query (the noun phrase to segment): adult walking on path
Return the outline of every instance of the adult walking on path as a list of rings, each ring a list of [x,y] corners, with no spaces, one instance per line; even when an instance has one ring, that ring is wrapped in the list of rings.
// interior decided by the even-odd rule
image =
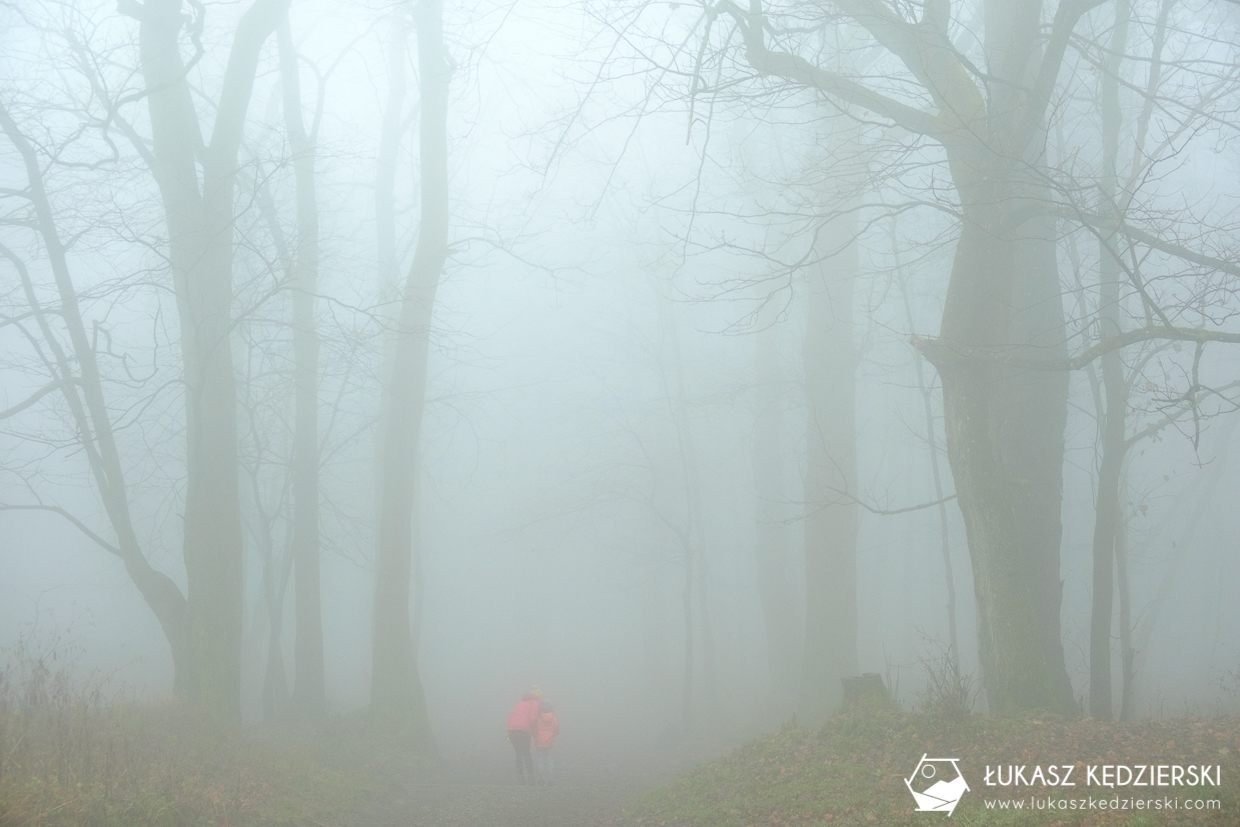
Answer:
[[[515,753],[518,784],[534,783],[534,766],[531,751],[532,735],[544,693],[535,685],[513,708],[508,719],[508,740],[512,743]]]

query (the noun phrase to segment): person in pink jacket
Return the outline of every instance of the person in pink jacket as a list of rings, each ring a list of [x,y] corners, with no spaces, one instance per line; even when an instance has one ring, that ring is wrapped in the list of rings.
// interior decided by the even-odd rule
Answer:
[[[518,782],[524,784],[534,782],[534,768],[530,748],[535,721],[539,713],[540,700],[545,696],[536,685],[513,707],[508,720],[508,739],[512,744],[515,751]]]
[[[554,783],[554,763],[552,753],[555,738],[559,732],[559,724],[552,705],[549,701],[543,700],[540,704],[538,715],[535,719],[533,733],[535,745],[537,772],[542,778],[544,783],[549,785]]]

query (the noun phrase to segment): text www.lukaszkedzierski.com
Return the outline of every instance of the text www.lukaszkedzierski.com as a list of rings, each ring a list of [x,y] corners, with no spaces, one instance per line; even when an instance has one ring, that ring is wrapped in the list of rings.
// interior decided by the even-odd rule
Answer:
[[[1220,799],[1181,799],[1169,797],[1155,798],[1097,798],[1093,797],[1075,798],[1055,798],[1031,796],[1026,798],[1010,799],[988,799],[984,801],[986,809],[1011,810],[1135,810],[1139,811],[1194,810],[1221,810]]]

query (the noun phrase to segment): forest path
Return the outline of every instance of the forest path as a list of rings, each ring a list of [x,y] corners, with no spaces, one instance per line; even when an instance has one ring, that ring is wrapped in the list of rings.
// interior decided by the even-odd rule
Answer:
[[[630,821],[624,817],[622,809],[639,798],[646,788],[625,784],[559,784],[552,786],[526,786],[499,783],[487,784],[418,782],[394,783],[389,796],[377,804],[376,809],[354,823],[351,827],[627,827]]]
[[[726,748],[718,744],[708,746],[679,744],[644,750],[602,750],[565,753],[557,764],[556,784],[548,786],[527,786],[516,783],[510,752],[460,758],[434,774],[403,778],[389,776],[384,793],[371,802],[371,806],[340,827],[631,827],[635,822],[622,812],[651,790],[669,782],[698,763],[718,756]]]

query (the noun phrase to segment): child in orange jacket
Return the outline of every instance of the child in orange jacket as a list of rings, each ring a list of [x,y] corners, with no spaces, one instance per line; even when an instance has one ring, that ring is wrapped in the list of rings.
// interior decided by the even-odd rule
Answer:
[[[559,724],[550,702],[544,700],[540,703],[538,715],[534,720],[532,732],[535,743],[535,759],[538,773],[543,779],[543,783],[549,785],[554,783],[554,763],[552,752],[555,737],[559,734]]]

